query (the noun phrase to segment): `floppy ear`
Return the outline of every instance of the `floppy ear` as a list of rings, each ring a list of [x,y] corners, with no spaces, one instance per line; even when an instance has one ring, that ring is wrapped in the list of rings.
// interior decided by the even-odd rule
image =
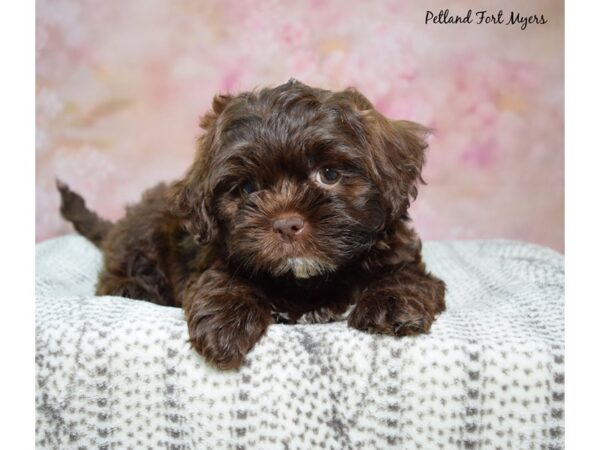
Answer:
[[[414,122],[402,120],[390,120],[375,110],[372,105],[364,96],[354,89],[350,89],[345,91],[359,114],[366,130],[374,179],[383,196],[388,208],[388,223],[404,217],[411,201],[417,197],[417,186],[419,182],[425,183],[420,174],[425,161],[425,152],[428,146],[427,139],[431,131],[426,127]]]
[[[199,243],[207,243],[215,239],[218,231],[217,225],[211,209],[213,194],[208,172],[212,153],[214,152],[219,136],[217,128],[219,118],[233,97],[226,95],[218,95],[213,98],[212,110],[201,118],[200,127],[206,131],[199,140],[195,159],[191,167],[182,179],[172,184],[168,193],[171,213],[181,220],[183,226],[194,238]]]
[[[171,213],[181,220],[182,225],[193,237],[196,242],[203,244],[208,243],[215,239],[217,231],[216,223],[210,209],[210,197],[202,183],[198,181],[193,167],[184,178],[174,183],[170,188],[169,197],[171,208]]]

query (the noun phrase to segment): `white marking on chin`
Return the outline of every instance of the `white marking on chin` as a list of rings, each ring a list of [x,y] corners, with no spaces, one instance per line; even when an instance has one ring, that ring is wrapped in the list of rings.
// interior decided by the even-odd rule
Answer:
[[[289,258],[287,261],[287,265],[297,279],[305,279],[325,273],[327,269],[323,264],[316,260],[311,258]]]

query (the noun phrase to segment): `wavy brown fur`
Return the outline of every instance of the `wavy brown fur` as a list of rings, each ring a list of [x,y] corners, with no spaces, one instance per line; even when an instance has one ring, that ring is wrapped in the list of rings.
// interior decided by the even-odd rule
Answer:
[[[348,325],[361,330],[398,336],[427,332],[437,314],[444,310],[444,283],[427,272],[421,257],[421,242],[410,227],[407,209],[416,195],[425,156],[427,129],[409,121],[392,121],[380,115],[363,95],[353,89],[336,92],[313,88],[293,80],[279,87],[215,97],[212,110],[200,122],[205,132],[200,139],[196,158],[184,178],[170,185],[161,184],[147,191],[139,203],[128,208],[126,216],[113,226],[87,209],[82,198],[59,183],[63,202],[61,212],[78,230],[103,249],[104,267],[97,284],[97,295],[118,295],[170,306],[183,306],[187,318],[191,345],[210,362],[223,369],[236,368],[273,321],[292,323],[348,318]],[[290,218],[301,230],[278,232],[273,221]],[[333,184],[323,182],[323,174],[332,172],[340,178]]]

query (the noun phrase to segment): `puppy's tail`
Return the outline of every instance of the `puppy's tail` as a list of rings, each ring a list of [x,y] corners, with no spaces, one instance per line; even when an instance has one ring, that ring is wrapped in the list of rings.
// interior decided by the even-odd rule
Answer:
[[[56,178],[56,184],[61,197],[61,201],[60,212],[65,219],[73,224],[75,229],[82,235],[99,247],[106,236],[114,224],[113,223],[98,216],[95,212],[91,211],[86,207],[84,199],[78,194],[70,190],[69,186],[60,180]]]

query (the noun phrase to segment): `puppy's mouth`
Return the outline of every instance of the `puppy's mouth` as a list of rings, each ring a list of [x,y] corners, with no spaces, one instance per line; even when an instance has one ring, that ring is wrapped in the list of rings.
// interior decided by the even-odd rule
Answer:
[[[290,272],[298,279],[307,279],[313,277],[322,275],[333,270],[329,265],[323,263],[317,259],[304,257],[293,257],[287,259],[280,267],[281,273]]]
[[[337,271],[340,264],[340,251],[336,237],[326,233],[323,230],[296,213],[280,213],[274,220],[269,216],[239,224],[228,243],[229,256],[247,271],[257,274],[261,273],[272,277],[301,280],[318,278]]]
[[[304,247],[300,242],[294,241],[285,241],[276,243],[280,254],[277,262],[271,270],[272,274],[276,276],[291,274],[297,279],[307,279],[317,277],[335,271],[337,267],[332,263],[323,258],[313,254]]]

